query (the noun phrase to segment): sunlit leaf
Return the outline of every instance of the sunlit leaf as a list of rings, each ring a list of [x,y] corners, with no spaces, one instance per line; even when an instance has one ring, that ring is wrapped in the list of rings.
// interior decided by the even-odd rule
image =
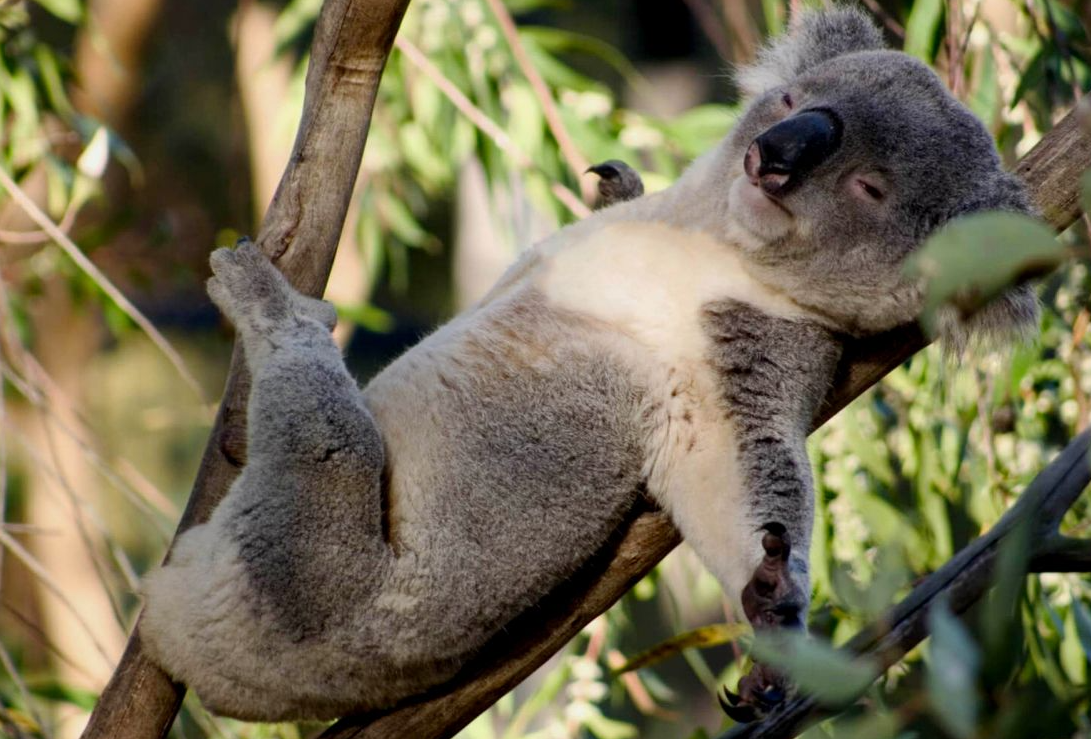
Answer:
[[[83,8],[80,0],[35,0],[36,3],[55,16],[69,23],[75,24],[81,20],[83,12]]]
[[[923,321],[928,328],[935,328],[935,311],[943,304],[952,304],[961,315],[968,316],[1020,278],[1041,274],[1053,268],[1067,257],[1067,252],[1047,226],[1028,216],[1005,212],[976,213],[954,220],[929,238],[923,246],[907,260],[905,269],[909,276],[923,278],[925,285]]]
[[[936,35],[944,10],[942,0],[917,0],[912,6],[905,27],[905,39],[903,50],[907,53],[927,62],[931,62]]]
[[[584,724],[589,731],[598,739],[632,739],[639,735],[637,728],[631,724],[606,717],[598,711],[586,717]]]
[[[616,675],[651,666],[671,657],[686,649],[712,647],[732,642],[750,633],[751,629],[750,625],[739,623],[723,623],[698,628],[678,635],[650,649],[643,651],[612,671]]]

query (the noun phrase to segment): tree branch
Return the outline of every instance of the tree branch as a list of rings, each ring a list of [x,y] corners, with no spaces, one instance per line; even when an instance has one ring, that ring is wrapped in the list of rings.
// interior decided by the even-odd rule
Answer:
[[[343,719],[321,735],[321,739],[374,739],[412,736],[422,739],[450,737],[538,667],[594,618],[615,602],[681,540],[668,518],[648,504],[641,504],[613,543],[591,561],[578,576],[514,622],[450,682],[393,709]],[[1060,231],[1070,225],[1079,214],[1079,177],[1091,164],[1091,141],[1074,112],[1061,121],[1020,163],[1016,170],[1029,185],[1032,197],[1047,220]],[[928,342],[916,325],[901,327],[881,335],[847,344],[835,383],[815,421],[816,428]]]
[[[260,230],[258,242],[298,290],[313,296],[322,296],[356,179],[381,74],[409,0],[326,0],[318,18],[307,76],[303,114],[291,157]],[[167,735],[184,695],[184,686],[175,684],[145,656],[141,646],[138,621],[119,665],[101,697],[83,734],[83,739],[151,739]],[[220,409],[200,466],[188,504],[178,528],[179,533],[206,519],[234,480],[245,457],[245,412],[249,383],[240,347],[236,345]]]
[[[929,610],[939,596],[945,596],[953,612],[962,613],[988,591],[992,584],[993,567],[1002,541],[1026,520],[1033,520],[1035,533],[1031,561],[1031,570],[1045,571],[1044,567],[1086,567],[1091,557],[1087,543],[1054,533],[1064,511],[1075,501],[1091,481],[1091,465],[1088,460],[1091,430],[1085,430],[1035,479],[1011,509],[985,534],[975,540],[914,588],[910,594],[875,623],[858,634],[846,645],[846,651],[872,657],[884,670],[894,664],[928,635],[926,621]],[[802,696],[790,701],[763,721],[736,728],[723,735],[722,739],[785,739],[793,737],[828,713],[812,697]]]

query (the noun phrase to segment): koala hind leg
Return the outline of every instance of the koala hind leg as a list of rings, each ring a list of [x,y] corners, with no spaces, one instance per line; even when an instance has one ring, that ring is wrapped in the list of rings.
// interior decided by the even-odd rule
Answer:
[[[296,639],[338,628],[327,598],[316,598],[326,585],[348,598],[363,599],[377,586],[388,552],[382,537],[382,477],[384,457],[382,437],[329,332],[336,315],[329,304],[298,294],[253,243],[245,243],[235,250],[218,249],[210,259],[215,275],[209,282],[209,294],[237,326],[253,379],[248,406],[248,465],[226,504],[224,526],[236,542],[250,582]],[[346,573],[346,556],[374,571]]]

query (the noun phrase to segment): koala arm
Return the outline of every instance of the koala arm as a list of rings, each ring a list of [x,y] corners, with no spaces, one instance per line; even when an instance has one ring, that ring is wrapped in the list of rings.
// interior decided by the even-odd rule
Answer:
[[[705,331],[712,341],[711,363],[718,377],[723,409],[732,429],[737,468],[742,481],[740,493],[743,531],[741,558],[750,574],[740,594],[743,611],[755,629],[804,628],[810,597],[808,558],[814,510],[812,474],[804,443],[814,414],[832,379],[840,354],[840,345],[828,330],[812,322],[778,318],[736,301],[724,301],[705,306]],[[782,678],[761,664],[740,681],[739,697],[729,692],[725,711],[738,720],[750,720],[777,701],[785,686]]]

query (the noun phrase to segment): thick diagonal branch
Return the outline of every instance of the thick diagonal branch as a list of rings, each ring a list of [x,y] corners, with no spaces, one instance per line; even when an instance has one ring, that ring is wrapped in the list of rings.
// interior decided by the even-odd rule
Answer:
[[[320,297],[326,283],[358,171],[380,77],[409,0],[325,0],[318,20],[307,77],[303,114],[291,157],[260,231],[257,241],[299,290]],[[184,686],[175,684],[143,654],[138,621],[119,665],[103,693],[84,732],[83,739],[156,739],[168,733],[184,694]],[[198,472],[187,508],[179,525],[178,533],[207,518],[237,475],[245,453],[245,411],[249,382],[239,347],[235,349],[221,406]]]
[[[491,642],[477,660],[452,681],[411,703],[393,709],[343,720],[323,734],[321,739],[373,739],[409,736],[427,739],[451,736],[549,658],[593,618],[608,608],[680,541],[680,535],[665,516],[648,508],[637,511],[614,543],[559,592],[555,592]],[[1079,176],[1091,165],[1091,141],[1074,112],[1061,121],[1020,163],[1016,171],[1025,179],[1041,212],[1054,227],[1062,231],[1078,217]],[[835,385],[815,422],[817,427],[927,343],[917,326],[908,326],[847,346]]]

